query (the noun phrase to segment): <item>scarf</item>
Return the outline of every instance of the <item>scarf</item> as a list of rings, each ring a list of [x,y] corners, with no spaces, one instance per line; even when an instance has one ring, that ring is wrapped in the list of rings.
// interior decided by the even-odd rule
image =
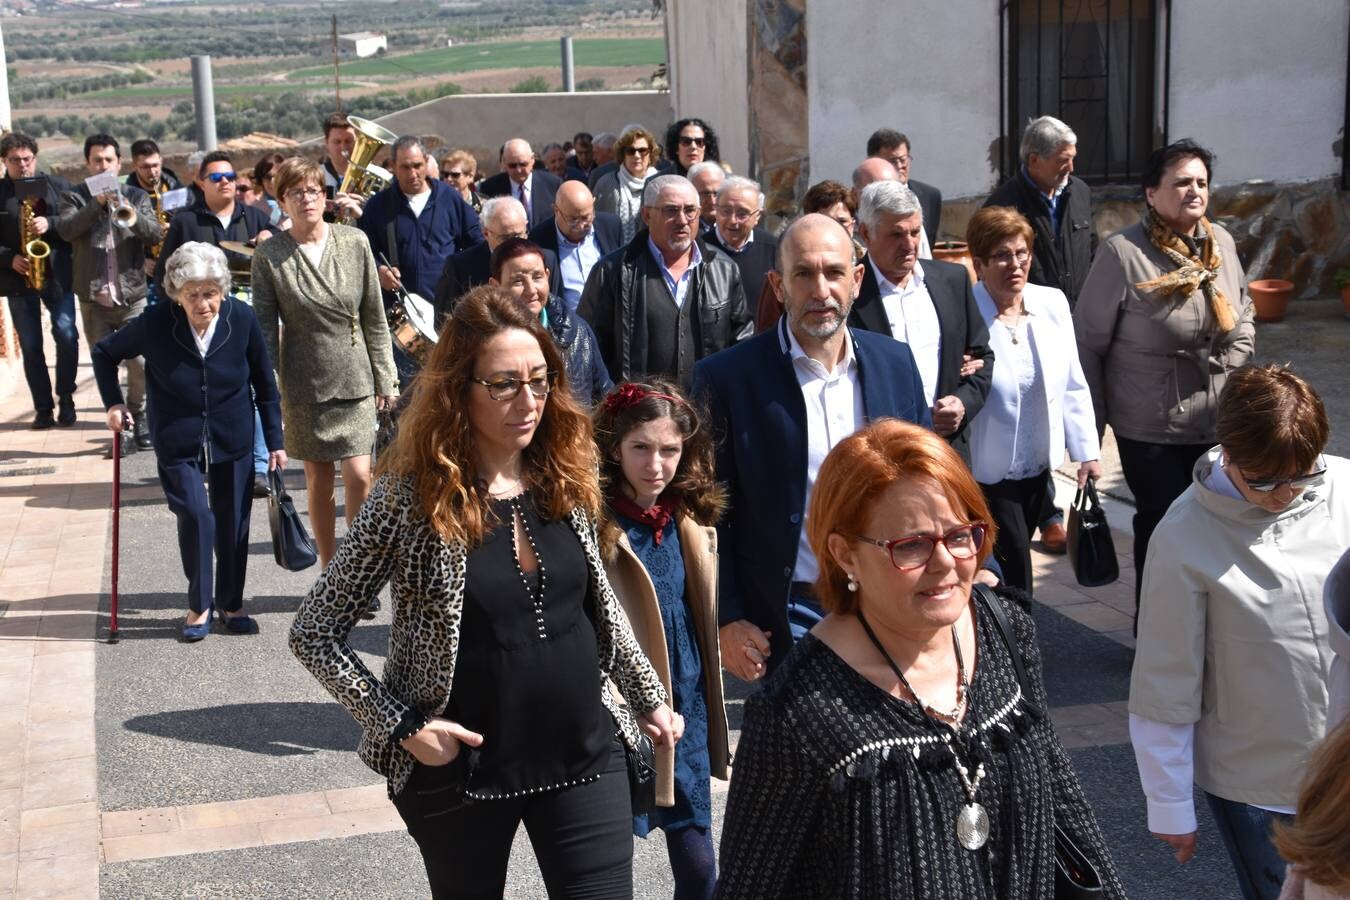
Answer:
[[[1145,220],[1145,229],[1150,242],[1172,262],[1177,266],[1176,270],[1153,279],[1134,284],[1140,291],[1155,291],[1164,296],[1188,295],[1198,290],[1202,291],[1212,310],[1219,328],[1224,332],[1231,331],[1237,323],[1225,296],[1216,283],[1222,261],[1211,225],[1206,217],[1201,218],[1200,225],[1204,238],[1199,255],[1194,255],[1185,241],[1163,222],[1151,206]]]
[[[643,188],[648,178],[654,175],[654,170],[649,168],[641,178],[632,175],[624,166],[620,165],[616,171],[619,193],[618,213],[623,227],[623,239],[625,243],[630,242],[636,233],[640,217]]]
[[[669,488],[660,495],[652,507],[644,509],[631,499],[616,485],[610,492],[608,499],[610,506],[615,513],[651,528],[653,532],[653,544],[659,547],[662,542],[666,526],[674,517],[680,509],[682,497],[678,489]]]

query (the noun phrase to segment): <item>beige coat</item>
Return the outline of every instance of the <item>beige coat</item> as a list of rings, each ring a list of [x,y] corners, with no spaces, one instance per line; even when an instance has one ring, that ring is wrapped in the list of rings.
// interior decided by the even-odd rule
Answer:
[[[367,238],[356,228],[329,224],[330,236],[317,267],[311,263],[288,232],[280,232],[257,246],[252,263],[253,306],[278,375],[279,386],[290,403],[362,399],[376,395],[397,395],[398,383],[375,263]],[[284,324],[285,340],[279,333]]]
[[[1099,249],[1073,313],[1081,362],[1090,390],[1100,432],[1109,423],[1116,434],[1137,441],[1166,444],[1201,444],[1214,442],[1217,399],[1229,372],[1247,362],[1254,350],[1253,311],[1233,239],[1221,226],[1213,226],[1222,261],[1217,282],[1234,313],[1238,324],[1226,334],[1219,333],[1208,301],[1199,290],[1184,298],[1142,292],[1135,285],[1175,270],[1173,263],[1148,241],[1142,222],[1116,233]]]
[[[687,516],[679,516],[677,525],[685,567],[686,599],[690,606],[702,663],[708,716],[708,745],[712,776],[722,780],[729,779],[729,733],[724,703],[718,636],[717,592],[718,570],[716,529],[700,526]],[[625,535],[621,534],[611,558],[606,563],[606,573],[640,645],[669,696],[671,683],[667,645],[656,591],[644,566],[632,550]],[[657,806],[672,806],[674,802],[674,750],[667,748],[657,748]]]

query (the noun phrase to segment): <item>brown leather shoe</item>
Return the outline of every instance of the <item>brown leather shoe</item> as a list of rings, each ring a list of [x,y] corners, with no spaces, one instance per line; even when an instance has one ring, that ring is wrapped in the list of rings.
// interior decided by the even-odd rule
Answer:
[[[1041,542],[1043,551],[1052,554],[1065,554],[1067,550],[1067,531],[1062,523],[1055,523],[1041,530]]]

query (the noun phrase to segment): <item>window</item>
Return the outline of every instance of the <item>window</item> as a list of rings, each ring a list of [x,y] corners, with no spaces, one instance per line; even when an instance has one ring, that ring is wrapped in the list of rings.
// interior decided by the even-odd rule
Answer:
[[[1157,62],[1158,8],[1161,0],[1007,0],[1004,6],[1008,47],[1005,173],[1016,172],[1022,131],[1029,119],[1048,114],[1065,121],[1078,135],[1076,174],[1090,183],[1126,182],[1137,180],[1154,146],[1159,75]]]

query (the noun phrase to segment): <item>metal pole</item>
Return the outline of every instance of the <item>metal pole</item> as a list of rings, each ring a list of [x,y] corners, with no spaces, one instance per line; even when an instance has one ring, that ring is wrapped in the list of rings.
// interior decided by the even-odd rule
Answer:
[[[9,91],[7,65],[7,58],[4,47],[2,30],[0,32],[0,131],[7,132],[12,129],[12,116]]]
[[[338,113],[342,113],[342,105],[340,93],[339,52],[336,15],[334,14],[331,20],[331,41],[334,69],[335,108]]]
[[[573,43],[570,35],[560,38],[561,50],[562,74],[562,91],[570,93],[575,92],[575,85],[573,55]]]
[[[191,56],[191,67],[193,86],[198,150],[211,151],[217,149],[217,141],[211,59],[209,55]]]

